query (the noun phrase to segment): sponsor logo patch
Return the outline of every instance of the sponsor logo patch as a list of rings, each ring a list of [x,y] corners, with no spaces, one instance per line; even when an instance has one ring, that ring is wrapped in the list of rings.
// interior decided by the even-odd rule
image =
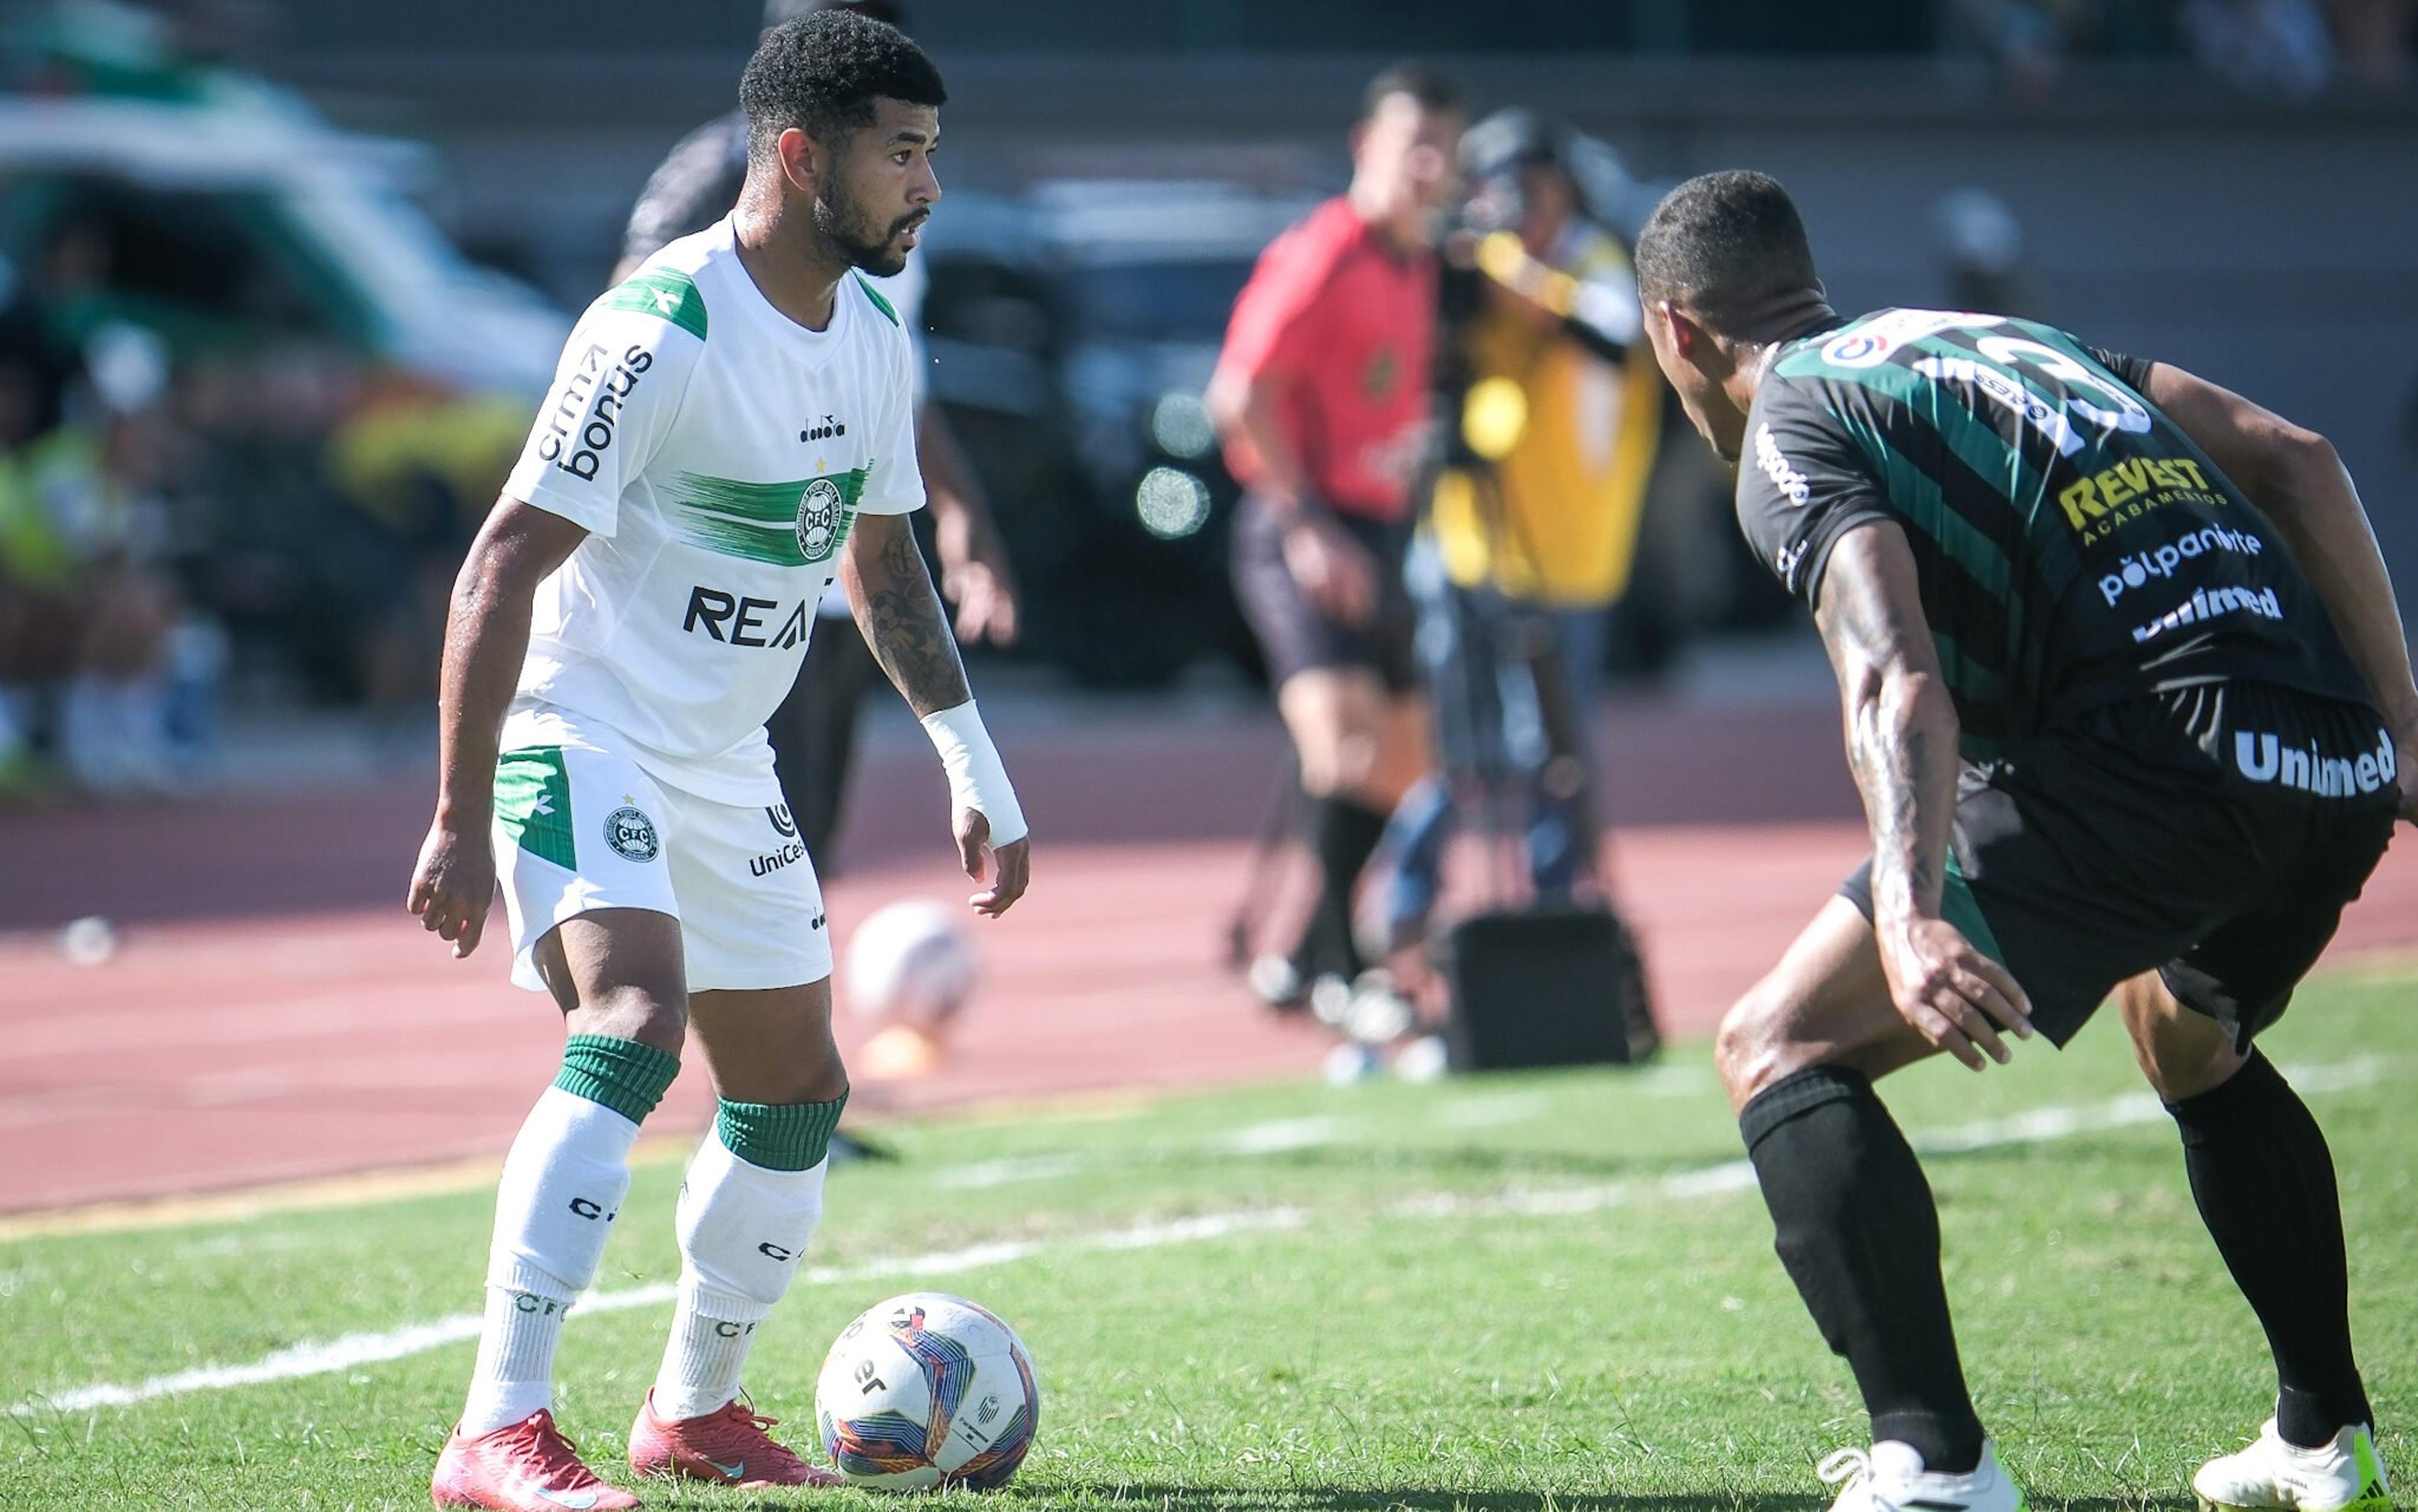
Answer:
[[[2211,525],[2175,541],[2119,560],[2116,570],[2102,576],[2097,584],[2107,604],[2112,606],[2128,592],[2156,579],[2168,579],[2186,562],[2206,555],[2222,553],[2256,557],[2265,550],[2263,542],[2254,534]]]
[[[2281,620],[2285,615],[2274,588],[2218,588],[2197,590],[2175,609],[2133,630],[2132,638],[2136,643],[2146,643],[2177,628],[2243,612],[2271,620]]]
[[[1777,442],[1768,422],[1758,426],[1754,441],[1755,463],[1777,490],[1793,507],[1803,508],[1809,503],[1811,490],[1809,479],[1791,463]]]
[[[2393,787],[2397,779],[2397,755],[2389,733],[2380,730],[2376,749],[2346,756],[2326,754],[2313,739],[2305,748],[2284,745],[2276,732],[2236,731],[2233,749],[2237,770],[2252,783],[2278,785],[2321,797],[2337,798],[2374,793]]]

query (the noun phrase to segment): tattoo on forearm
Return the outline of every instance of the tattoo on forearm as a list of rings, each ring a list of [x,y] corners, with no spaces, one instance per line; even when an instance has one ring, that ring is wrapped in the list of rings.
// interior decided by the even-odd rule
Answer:
[[[965,703],[972,696],[944,611],[911,530],[902,527],[890,530],[874,562],[860,569],[864,629],[880,665],[919,717]]]
[[[1936,795],[1943,757],[1953,762],[1953,742],[1943,754],[1932,725],[1937,715],[1908,700],[1900,675],[1906,671],[1910,649],[1927,667],[1928,633],[1918,613],[1892,603],[1871,562],[1843,550],[1832,561],[1832,575],[1817,618],[1846,692],[1848,761],[1867,809],[1875,852],[1873,889],[1876,907],[1936,907],[1944,878],[1941,839],[1925,833],[1926,826],[1938,827],[1953,807],[1952,769],[1950,793]]]

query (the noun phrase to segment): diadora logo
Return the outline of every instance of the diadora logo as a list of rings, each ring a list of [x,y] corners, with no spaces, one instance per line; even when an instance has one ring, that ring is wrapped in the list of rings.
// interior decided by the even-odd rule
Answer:
[[[797,1256],[795,1251],[768,1241],[761,1243],[757,1246],[759,1253],[776,1261],[788,1262],[795,1260]]]
[[[801,430],[798,436],[801,442],[818,441],[844,436],[847,431],[846,423],[830,415],[823,415],[818,423],[813,423]]]
[[[2349,757],[2329,756],[2312,740],[2305,749],[2284,746],[2277,733],[2237,731],[2233,740],[2237,770],[2254,783],[2273,783],[2321,797],[2334,798],[2373,793],[2393,787],[2397,777],[2396,751],[2389,733],[2380,730],[2377,748]]]
[[[588,1220],[610,1223],[618,1216],[618,1209],[608,1211],[592,1199],[581,1197],[571,1199],[568,1207],[576,1215]]]
[[[1796,468],[1779,446],[1768,422],[1758,426],[1754,441],[1755,462],[1776,489],[1795,507],[1803,508],[1810,500],[1810,481],[1802,472]]]
[[[780,602],[738,595],[723,590],[698,586],[693,588],[681,628],[686,633],[702,632],[718,642],[747,648],[795,649],[806,641],[812,600],[802,601],[777,620],[773,618],[781,607]]]
[[[2120,559],[2117,571],[2103,576],[2097,584],[2107,604],[2114,605],[2125,593],[2147,584],[2152,578],[2169,578],[2183,562],[2210,554],[2224,553],[2255,557],[2264,552],[2264,542],[2254,534],[2211,525],[2178,540]]]
[[[574,371],[561,380],[559,398],[548,419],[547,431],[537,446],[540,458],[587,481],[596,479],[603,453],[611,447],[623,404],[638,384],[639,376],[652,366],[653,356],[641,345],[632,344],[616,362],[603,345],[590,343]]]

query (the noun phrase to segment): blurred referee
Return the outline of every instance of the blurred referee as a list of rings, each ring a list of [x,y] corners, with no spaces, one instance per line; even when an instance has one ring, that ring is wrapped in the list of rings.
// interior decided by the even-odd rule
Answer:
[[[767,725],[782,787],[803,843],[826,878],[837,870],[836,828],[851,764],[856,714],[878,668],[861,634],[830,625],[811,640],[796,686]],[[935,528],[941,591],[956,610],[955,628],[960,640],[1010,644],[1017,634],[1018,589],[981,487],[941,412],[920,383],[925,363],[918,363],[917,453]],[[735,110],[698,128],[680,142],[650,176],[629,217],[617,283],[670,241],[708,227],[733,207],[746,174],[747,125],[743,113]],[[767,0],[762,23],[767,29],[804,13],[826,9],[855,11],[903,29],[904,8],[881,0]],[[883,289],[920,351],[924,328],[919,314],[927,280],[919,250]],[[828,619],[849,620],[847,596],[835,588],[824,597],[818,612]]]
[[[1348,191],[1319,206],[1265,249],[1234,308],[1206,401],[1232,470],[1247,491],[1234,520],[1232,568],[1238,599],[1265,655],[1310,809],[1309,838],[1320,870],[1319,898],[1296,949],[1253,963],[1251,985],[1273,1005],[1297,1006],[1321,977],[1355,977],[1361,965],[1351,929],[1353,891],[1396,802],[1426,768],[1425,718],[1413,653],[1413,615],[1400,571],[1428,435],[1437,311],[1436,241],[1456,176],[1454,156],[1465,116],[1458,90],[1431,69],[1407,64],[1385,70],[1370,85],[1351,142],[1353,174]]]

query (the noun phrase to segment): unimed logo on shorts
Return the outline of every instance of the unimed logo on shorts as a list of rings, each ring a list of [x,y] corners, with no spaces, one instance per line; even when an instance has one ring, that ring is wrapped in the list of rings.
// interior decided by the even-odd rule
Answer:
[[[2348,757],[2327,756],[2313,739],[2305,748],[2286,745],[2275,732],[2237,731],[2233,739],[2237,770],[2254,783],[2273,783],[2322,797],[2335,798],[2375,793],[2394,785],[2397,777],[2396,752],[2389,733],[2380,730],[2377,749]]]

